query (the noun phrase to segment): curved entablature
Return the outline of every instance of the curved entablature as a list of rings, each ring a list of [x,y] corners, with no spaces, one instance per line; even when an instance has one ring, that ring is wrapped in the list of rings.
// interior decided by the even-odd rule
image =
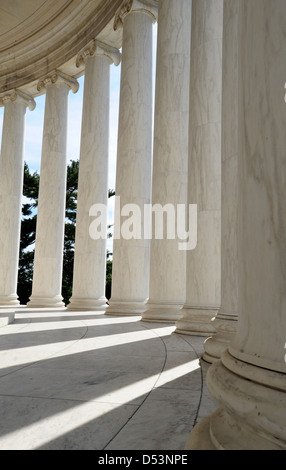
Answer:
[[[12,12],[8,0],[0,0],[0,26],[2,33],[0,37],[0,93],[19,88],[27,90],[35,96],[42,94],[37,88],[38,80],[56,69],[73,77],[77,78],[84,73],[84,66],[77,68],[75,62],[76,56],[89,42],[95,38],[115,48],[121,48],[121,32],[113,29],[114,17],[123,0],[36,0],[26,2],[24,7],[20,1],[15,16],[15,6]]]

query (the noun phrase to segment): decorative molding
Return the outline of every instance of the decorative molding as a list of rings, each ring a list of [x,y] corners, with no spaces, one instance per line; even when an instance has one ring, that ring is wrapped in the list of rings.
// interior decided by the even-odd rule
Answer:
[[[125,0],[122,5],[118,10],[115,15],[114,24],[114,30],[116,31],[120,25],[123,25],[124,18],[125,18],[127,14],[129,14],[132,8],[133,4],[133,0]]]
[[[47,2],[41,1],[42,6],[38,8],[33,16],[29,17],[16,28],[1,34],[0,55],[0,94],[12,89],[25,89],[29,86],[33,87],[32,96],[38,96],[36,85],[40,79],[56,70],[61,70],[72,76],[77,76],[77,70],[75,64],[75,58],[80,50],[84,48],[88,42],[97,37],[107,28],[109,30],[102,41],[121,49],[121,33],[114,34],[113,28],[114,16],[123,0],[52,0]],[[69,2],[69,6],[58,15],[56,14],[64,3]],[[68,66],[66,72],[62,67],[72,62],[74,67]],[[25,2],[19,2],[19,9],[25,8]],[[36,29],[35,19],[38,23]]]
[[[32,96],[27,94],[20,90],[19,90],[14,89],[7,92],[0,94],[0,106],[4,106],[9,102],[19,102],[23,103],[27,106],[28,106],[31,111],[35,109],[36,105],[36,103]]]
[[[111,61],[113,63],[117,66],[121,63],[121,54],[118,49],[101,42],[96,39],[91,40],[82,51],[80,51],[76,59],[76,67],[80,67],[83,63],[84,64],[87,57],[91,57],[95,55],[104,55],[108,57]]]
[[[122,26],[125,18],[128,14],[132,12],[136,12],[140,11],[149,14],[154,22],[156,22],[158,17],[158,0],[125,0],[121,6],[118,10],[115,15],[114,24],[114,30],[116,31],[120,25]]]
[[[16,101],[17,97],[17,93],[15,89],[14,89],[0,95],[0,106],[4,106],[9,102]]]
[[[73,93],[77,92],[79,88],[79,84],[77,80],[74,78],[57,70],[54,71],[41,79],[40,79],[37,85],[37,90],[40,92],[44,90],[48,85],[57,83],[64,84],[69,87],[72,91]]]

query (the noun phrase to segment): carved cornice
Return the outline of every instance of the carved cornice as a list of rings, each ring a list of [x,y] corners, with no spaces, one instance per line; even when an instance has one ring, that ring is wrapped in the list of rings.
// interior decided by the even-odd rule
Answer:
[[[29,95],[19,90],[14,89],[7,92],[0,94],[0,106],[4,106],[9,102],[19,102],[23,103],[27,106],[28,106],[31,111],[35,109],[36,105],[36,103],[32,96]]]
[[[76,61],[76,66],[79,67],[85,62],[86,58],[96,55],[103,55],[108,57],[111,61],[113,63],[117,66],[121,63],[121,54],[118,49],[114,48],[95,39],[93,39],[78,55]]]
[[[79,88],[79,84],[77,80],[76,79],[57,70],[55,70],[55,71],[40,79],[37,85],[37,89],[40,93],[42,91],[49,85],[58,83],[59,84],[63,84],[67,86],[71,89],[73,93],[77,92]]]
[[[114,30],[117,30],[120,25],[123,25],[124,20],[127,15],[132,12],[136,12],[141,11],[146,13],[150,15],[154,23],[157,21],[158,13],[158,0],[125,0],[121,6],[118,10],[115,15],[114,24]]]
[[[35,2],[18,2],[17,13],[18,18],[12,20],[19,25],[9,30],[4,26],[0,33],[1,37],[0,48],[0,94],[12,89],[26,89],[26,87],[33,87],[32,96],[38,96],[36,86],[39,80],[55,70],[61,70],[72,76],[76,76],[75,59],[79,51],[83,49],[87,43],[103,33],[102,41],[119,49],[121,45],[121,33],[114,34],[113,27],[114,15],[122,3],[122,0],[50,0]],[[25,20],[20,21],[22,11],[36,11],[33,15],[22,15]],[[73,63],[75,71],[70,67],[69,63]],[[26,3],[32,4],[27,8]],[[107,28],[107,34],[103,31]],[[65,64],[68,64],[65,71]]]

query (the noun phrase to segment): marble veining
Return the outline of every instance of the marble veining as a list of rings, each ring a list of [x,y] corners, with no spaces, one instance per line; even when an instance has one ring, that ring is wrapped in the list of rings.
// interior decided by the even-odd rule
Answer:
[[[66,163],[67,117],[69,87],[63,82],[47,85],[43,137],[40,177],[39,198],[36,237],[32,294],[30,299],[29,306],[64,306],[61,300],[61,289],[63,254],[65,210],[67,161]]]
[[[144,203],[150,203],[151,193],[152,135],[152,17],[142,10],[132,13],[132,9],[123,20],[123,38],[119,119],[117,165],[116,178],[116,195],[120,196],[121,206],[131,203],[139,206],[144,214]],[[122,306],[123,302],[128,312],[132,314],[132,307],[136,311],[140,302],[144,310],[144,302],[148,299],[149,283],[149,264],[150,242],[143,240],[114,240],[113,257],[113,271],[112,294],[107,313],[124,313]],[[120,220],[115,219],[115,231],[118,227]],[[127,308],[128,302],[131,309]]]
[[[189,204],[197,204],[198,214],[198,242],[195,250],[187,252],[186,295],[185,307],[182,311],[183,317],[177,321],[177,331],[181,333],[192,333],[206,335],[215,332],[210,321],[216,312],[214,308],[219,308],[221,300],[221,277],[220,273],[221,253],[221,110],[222,88],[222,56],[223,0],[213,0],[209,1],[193,0],[192,7],[191,61],[190,70],[190,106],[189,129],[189,163],[188,167],[189,177],[188,200]]]
[[[24,164],[24,140],[25,118],[27,104],[19,100],[16,92],[14,101],[9,94],[7,101],[4,101],[5,104],[2,137],[0,164],[0,256],[1,261],[0,280],[0,305],[18,305],[16,290],[17,286],[20,234]]]
[[[189,109],[187,105],[189,101],[190,51],[191,27],[191,3],[187,0],[177,3],[168,0],[159,3],[158,21],[157,76],[155,107],[154,142],[152,191],[152,204],[171,204],[175,207],[179,204],[186,204],[187,200],[188,139],[188,121]],[[186,294],[185,289],[186,251],[179,251],[177,235],[174,241],[167,238],[166,232],[162,240],[155,240],[155,231],[153,226],[153,237],[151,242],[150,263],[150,289],[146,312],[141,317],[150,321],[158,319],[174,321],[180,317],[180,308],[184,305]]]

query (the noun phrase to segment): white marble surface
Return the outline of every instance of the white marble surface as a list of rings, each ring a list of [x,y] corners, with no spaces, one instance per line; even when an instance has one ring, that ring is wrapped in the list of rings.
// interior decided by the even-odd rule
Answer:
[[[221,107],[223,4],[223,0],[193,0],[192,5],[191,67],[190,84],[189,156],[189,179],[188,200],[189,204],[197,204],[198,214],[198,241],[196,249],[187,253],[186,300],[182,319],[177,321],[177,331],[192,334],[195,325],[195,334],[209,335],[215,331],[210,321],[219,309],[221,300],[221,278],[220,274],[221,256]]]
[[[286,164],[285,148],[286,140],[285,128],[286,124],[285,86],[286,66],[284,59],[286,47],[284,26],[286,17],[285,2],[278,0],[272,4],[263,1],[263,8],[259,8],[259,2],[242,2],[241,21],[243,25],[243,36],[239,39],[242,57],[239,73],[240,80],[239,87],[239,218],[238,247],[240,255],[238,266],[239,288],[239,298],[238,302],[239,320],[238,333],[232,349],[242,360],[285,373],[286,369],[284,354],[286,323],[286,292],[285,288],[286,274],[286,239],[285,235],[286,223],[286,213],[283,202],[286,198],[285,172]],[[253,22],[253,28],[249,27],[250,17]]]
[[[205,348],[204,359],[211,363],[217,361],[235,335],[237,325],[238,303],[238,243],[237,239],[238,233],[238,22],[239,4],[236,0],[232,0],[224,3],[223,61],[222,87],[223,91],[222,110],[222,184],[221,241],[221,307],[213,323],[216,333],[205,342]]]
[[[61,293],[65,214],[67,161],[66,160],[68,98],[69,88],[65,82],[57,82],[53,84],[47,84],[46,95],[44,125],[41,162],[38,213],[37,217],[36,238],[32,295],[29,303],[29,307],[55,307],[64,306]]]
[[[112,56],[108,53],[108,49],[102,46],[97,53],[97,47],[93,56],[87,56],[85,63],[85,75],[80,157],[76,229],[73,289],[72,297],[68,309],[103,309],[106,305],[105,288],[107,219],[104,222],[105,237],[96,240],[90,236],[89,230],[94,218],[90,217],[90,209],[96,204],[103,204],[107,209],[108,195],[108,167],[109,133],[110,80],[110,66],[112,62]]]
[[[220,406],[218,411],[206,418],[191,434],[188,443],[189,448],[212,448],[247,450],[286,450],[286,364],[285,359],[286,303],[286,239],[285,235],[286,213],[282,201],[286,200],[286,188],[285,184],[286,164],[285,152],[286,142],[285,129],[286,125],[285,88],[286,65],[284,58],[286,53],[285,30],[286,15],[285,2],[280,0],[274,2],[242,0],[239,5],[239,22],[238,109],[238,235],[238,324],[236,336],[218,362],[210,367],[207,376],[207,386],[212,396]]]
[[[191,337],[186,340],[179,335],[173,334],[174,327],[164,323],[152,328],[150,324],[140,321],[140,316],[107,316],[103,312],[82,312],[26,309],[16,313],[14,324],[0,329],[0,449],[19,450],[47,449],[52,450],[139,450],[143,449],[166,450],[183,450],[189,432],[199,415],[211,412],[215,406],[213,402],[203,405],[204,388],[203,377],[197,353],[202,349],[202,341]]]
[[[144,10],[135,8],[123,18],[123,36],[122,53],[118,143],[116,179],[116,196],[120,197],[121,207],[129,203],[138,205],[144,214],[144,204],[150,203],[151,191],[152,119],[152,16]],[[112,293],[107,313],[136,313],[140,304],[139,311],[143,312],[144,304],[148,297],[149,283],[149,270],[150,244],[149,240],[125,240],[122,236],[120,240],[114,240],[113,253]],[[115,220],[115,232],[119,227],[119,223]],[[142,235],[143,233],[143,216],[142,218]]]
[[[26,104],[18,100],[13,101],[9,97],[5,105],[3,124],[0,163],[0,257],[1,261],[0,268],[0,306],[19,304],[17,293],[18,264],[19,256],[20,235],[22,200],[24,162],[24,134],[25,124]]]
[[[1,308],[0,309],[0,327],[3,327],[8,325],[9,324],[13,323],[15,315],[14,313],[14,309],[10,307],[6,309],[3,307]]]
[[[187,204],[188,136],[189,96],[191,20],[191,2],[185,0],[178,2],[174,0],[164,0],[159,2],[158,23],[157,60],[154,135],[152,194],[152,204],[174,204]],[[185,302],[186,292],[185,274],[186,268],[186,251],[179,251],[178,246],[179,240],[177,235],[174,240],[167,239],[167,233],[163,240],[155,240],[155,231],[153,226],[153,237],[151,243],[150,266],[150,283],[149,298],[146,311],[142,315],[142,319],[150,321],[174,321],[181,317],[180,310]]]

